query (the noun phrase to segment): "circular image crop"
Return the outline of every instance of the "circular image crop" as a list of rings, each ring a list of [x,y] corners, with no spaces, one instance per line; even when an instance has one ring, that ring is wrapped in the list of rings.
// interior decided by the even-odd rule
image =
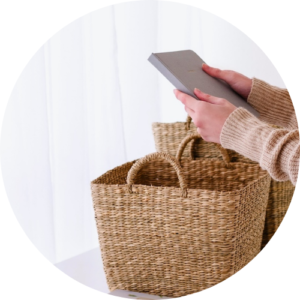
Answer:
[[[20,76],[13,90],[5,115],[1,140],[1,160],[4,183],[15,215],[30,240],[51,263],[74,279],[94,289],[120,297],[139,299],[155,299],[179,297],[198,292],[214,286],[236,273],[253,259],[267,245],[282,221],[292,198],[297,175],[294,168],[297,158],[290,156],[286,149],[296,144],[297,122],[292,102],[280,76],[270,61],[255,43],[231,24],[205,11],[181,4],[161,1],[142,1],[125,3],[107,7],[88,14],[68,25],[48,40],[33,56]]]

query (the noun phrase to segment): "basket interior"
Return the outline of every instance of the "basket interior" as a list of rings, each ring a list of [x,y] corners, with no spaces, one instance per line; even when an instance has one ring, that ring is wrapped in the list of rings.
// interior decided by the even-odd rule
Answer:
[[[235,191],[241,189],[252,182],[266,175],[266,172],[261,169],[258,165],[254,164],[232,163],[227,166],[221,161],[213,160],[190,160],[188,157],[181,160],[181,166],[183,171],[183,175],[187,184],[188,189],[201,189],[213,191],[226,191],[224,192]],[[169,187],[175,187],[179,188],[179,183],[177,174],[171,165],[167,162],[161,160],[157,160],[145,164],[136,177],[134,181],[137,184],[152,186]],[[122,185],[126,184],[127,174],[133,164],[132,162],[116,168],[110,171],[92,182],[96,184],[117,184]]]

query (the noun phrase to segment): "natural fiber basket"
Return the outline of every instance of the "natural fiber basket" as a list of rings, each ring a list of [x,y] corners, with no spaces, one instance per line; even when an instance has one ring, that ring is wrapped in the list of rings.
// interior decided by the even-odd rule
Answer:
[[[186,122],[165,123],[161,123],[157,122],[152,124],[152,129],[154,137],[155,143],[155,147],[158,152],[167,152],[174,156],[175,156],[179,145],[184,138],[188,135],[197,134],[196,127],[192,121],[191,123],[191,119],[188,115]],[[213,143],[207,142],[201,139],[202,140],[197,140],[193,146],[193,154],[195,158],[212,158],[222,160],[220,153]],[[232,162],[242,162],[249,163],[254,162],[249,159],[232,150],[227,150]],[[186,149],[183,153],[184,158],[189,156],[191,144]]]
[[[265,225],[263,233],[262,248],[263,249],[271,239],[279,227],[282,221],[283,220],[288,209],[294,193],[295,187],[291,182],[292,181],[279,182],[272,179],[271,181],[269,197],[267,208],[266,215]]]
[[[270,176],[258,166],[253,164],[233,164],[216,160],[191,160],[187,158],[181,159],[181,167],[177,159],[166,153],[153,153],[139,160],[127,163],[113,169],[93,181],[91,185],[97,228],[106,278],[110,290],[119,289],[148,293],[162,296],[179,297],[206,289],[222,281],[237,272],[259,253],[261,242],[270,183]]]
[[[280,225],[288,209],[294,193],[295,188],[291,181],[279,182],[273,179],[271,179],[270,191],[269,196],[266,214],[265,226],[264,228],[262,244],[261,248],[263,249],[267,244],[273,236]],[[218,144],[211,143],[201,144],[200,145],[195,143],[196,141],[203,140],[198,134],[192,134],[183,138],[179,147],[181,150],[186,148],[187,144],[191,141],[190,146],[186,153],[191,159],[195,159],[195,148],[198,149],[198,154],[205,146],[208,152],[209,151],[206,145],[208,144],[215,149],[217,149]],[[242,156],[238,157],[237,156],[233,159],[229,156],[229,161],[248,162]],[[213,158],[215,154],[211,152],[210,155]],[[249,160],[248,163],[258,164]],[[219,151],[219,157],[222,152]]]

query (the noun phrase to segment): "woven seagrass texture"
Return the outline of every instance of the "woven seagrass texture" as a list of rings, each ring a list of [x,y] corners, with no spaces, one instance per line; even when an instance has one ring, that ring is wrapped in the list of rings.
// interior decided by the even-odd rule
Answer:
[[[179,145],[184,138],[188,135],[195,134],[197,133],[196,126],[190,120],[190,118],[187,118],[187,122],[163,123],[156,122],[152,124],[152,129],[154,137],[156,150],[160,152],[167,152],[175,156]],[[185,150],[183,154],[184,157],[188,157],[191,147],[193,147],[193,154],[195,158],[209,158],[218,159],[222,160],[222,156],[219,151],[215,148],[214,143],[203,141],[205,140],[196,140],[195,143],[190,143],[188,147]],[[231,159],[231,162],[240,162],[249,163],[254,162],[249,159],[243,156],[232,150],[227,150],[229,155]]]
[[[201,136],[197,133],[187,135],[181,142],[178,147],[176,154],[176,159],[180,161],[187,146],[190,142],[192,143],[192,147],[190,147],[189,155],[191,159],[195,159],[194,154],[194,146],[196,141],[199,140],[203,140]],[[215,148],[221,155],[222,159],[225,163],[230,163],[231,159],[228,153],[228,150],[224,149],[220,144],[212,143],[211,142],[211,146]]]
[[[108,285],[111,290],[120,289],[173,297],[179,297],[206,289],[224,280],[242,268],[259,253],[261,243],[270,184],[270,176],[257,165],[253,164],[231,163],[227,164],[221,161],[181,159],[180,163],[168,153],[155,153],[135,162],[127,163],[108,172],[93,181],[91,185],[96,221],[102,257]]]
[[[265,229],[264,227],[262,246],[263,249],[273,236],[280,225],[288,209],[294,193],[295,188],[290,181],[280,182],[274,181],[276,180],[271,180],[270,192],[269,197],[266,214]]]
[[[266,247],[265,246],[275,233],[282,221],[290,204],[294,191],[294,187],[290,181],[278,182],[272,179],[269,200],[266,218],[266,222],[263,237],[262,248]],[[166,123],[153,123],[152,126],[155,142],[156,150],[168,152],[175,156],[179,146],[183,139],[188,135],[193,135],[197,133],[194,123],[191,123],[191,120],[188,116],[187,122]],[[209,158],[222,160],[222,153],[216,148],[214,143],[206,142],[202,139],[197,139],[186,147],[183,152],[183,156],[197,159],[200,158]],[[257,163],[231,150],[227,150],[230,157],[231,162]],[[277,126],[271,125],[269,125],[275,127]]]

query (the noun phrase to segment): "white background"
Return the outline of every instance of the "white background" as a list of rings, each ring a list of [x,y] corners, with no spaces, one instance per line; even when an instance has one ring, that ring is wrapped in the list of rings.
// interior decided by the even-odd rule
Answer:
[[[72,1],[28,1],[24,3],[20,1],[12,1],[1,5],[1,35],[3,44],[1,48],[1,79],[2,84],[1,97],[1,117],[13,87],[19,75],[28,61],[40,46],[45,42],[57,31],[75,19],[99,7],[100,1],[85,1],[85,5]],[[201,293],[202,299],[241,299],[260,299],[267,298],[279,299],[285,297],[289,299],[297,299],[297,291],[299,260],[298,256],[300,252],[298,235],[299,223],[297,216],[299,209],[299,205],[296,200],[297,191],[287,216],[277,235],[267,248],[248,266],[227,281],[207,291]],[[254,40],[263,50],[276,66],[291,94],[296,108],[299,95],[297,88],[299,61],[298,57],[299,47],[296,28],[297,23],[296,8],[292,5],[295,1],[285,1],[285,7],[277,6],[275,2],[264,1],[266,6],[253,0],[248,6],[244,0],[240,5],[238,1],[211,1],[207,2],[197,1],[198,6],[216,14],[231,22]],[[35,299],[42,297],[47,299],[69,297],[76,299],[84,297],[91,299],[99,297],[98,293],[77,284],[60,273],[48,263],[28,240],[17,223],[7,201],[1,201],[1,234],[2,238],[1,251],[1,262],[4,287],[0,293],[9,293],[4,298],[11,299],[19,297]]]
[[[0,151],[4,184],[14,212],[23,229],[36,247],[53,263],[58,263],[98,247],[98,242],[89,182],[109,170],[127,162],[144,156],[155,151],[154,142],[151,126],[153,122],[173,122],[186,120],[186,113],[182,105],[173,95],[173,86],[146,60],[151,53],[191,49],[200,55],[207,63],[220,68],[236,70],[250,77],[256,77],[278,86],[284,86],[279,74],[265,54],[245,35],[229,23],[209,13],[190,6],[169,2],[139,1],[110,6],[96,11],[76,20],[58,32],[37,51],[22,72],[12,92],[3,122]]]

